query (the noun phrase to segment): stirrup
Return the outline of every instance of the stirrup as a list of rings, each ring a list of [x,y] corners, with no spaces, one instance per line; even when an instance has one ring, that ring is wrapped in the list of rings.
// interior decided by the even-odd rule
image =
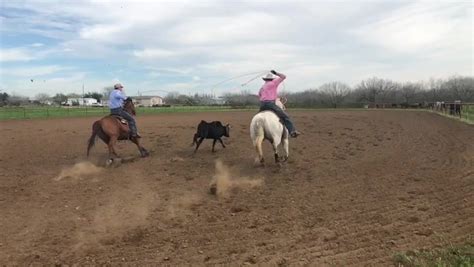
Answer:
[[[289,135],[294,138],[295,138],[299,136],[300,134],[301,136],[301,132],[300,132],[296,130]]]

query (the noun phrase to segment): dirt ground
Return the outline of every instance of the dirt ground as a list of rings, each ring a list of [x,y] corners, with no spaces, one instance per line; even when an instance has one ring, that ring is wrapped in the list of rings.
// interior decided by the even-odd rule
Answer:
[[[274,164],[270,144],[264,146],[267,165],[262,168],[253,166],[255,154],[248,132],[252,112],[233,112],[168,114],[138,117],[138,124],[144,146],[153,152],[149,158],[137,159],[114,168],[105,169],[99,166],[106,157],[106,146],[99,140],[88,161],[85,156],[86,144],[94,118],[60,119],[0,122],[0,265],[100,264],[167,265],[236,265],[259,264],[282,265],[391,265],[394,253],[410,249],[429,248],[465,242],[474,231],[474,127],[427,112],[392,111],[295,111],[290,113],[304,135],[290,141],[290,160],[280,169]],[[232,124],[231,137],[224,140],[227,149],[216,143],[217,153],[211,153],[211,141],[206,139],[195,156],[190,145],[197,125],[201,120],[220,120]],[[121,142],[117,151],[124,157],[138,156],[138,151],[132,143]],[[209,186],[213,179],[217,179],[218,195],[209,195]]]

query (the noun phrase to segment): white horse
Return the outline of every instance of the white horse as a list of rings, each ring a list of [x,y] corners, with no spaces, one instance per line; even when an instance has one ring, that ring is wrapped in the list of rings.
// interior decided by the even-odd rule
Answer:
[[[273,147],[275,159],[275,163],[280,163],[280,157],[278,153],[278,147],[282,144],[284,152],[283,161],[287,161],[289,154],[289,133],[285,126],[280,122],[280,118],[272,111],[263,111],[256,114],[253,118],[250,125],[250,135],[254,146],[258,154],[255,160],[256,163],[264,164],[264,159],[263,155],[262,144],[265,139],[270,141]],[[281,108],[285,109],[284,103],[278,98],[275,103]]]

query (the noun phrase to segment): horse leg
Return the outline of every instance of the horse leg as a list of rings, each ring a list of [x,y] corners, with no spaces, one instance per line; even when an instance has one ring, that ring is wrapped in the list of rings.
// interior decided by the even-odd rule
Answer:
[[[145,157],[149,156],[149,152],[146,149],[140,145],[140,141],[139,140],[137,137],[132,137],[130,140],[137,145],[137,147],[140,153],[141,157]]]
[[[283,161],[286,162],[288,160],[289,156],[289,142],[288,137],[284,137],[282,141],[285,154],[283,158]]]
[[[280,160],[278,152],[278,146],[280,145],[281,141],[281,140],[278,136],[278,139],[275,135],[273,138],[272,146],[273,146],[275,161],[277,164],[281,161]]]
[[[108,143],[107,143],[109,151],[109,158],[106,163],[106,166],[108,166],[113,163],[114,159],[114,156],[118,158],[119,157],[117,153],[116,152],[114,147],[117,140],[117,136],[111,136]]]
[[[274,149],[274,153],[275,163],[279,163],[279,158],[278,151],[275,150],[275,147]]]
[[[198,141],[197,140],[196,147],[194,153],[196,153],[199,147],[200,146],[204,139],[202,136]]]
[[[225,148],[225,146],[221,138],[217,139],[219,140],[223,148]]]
[[[215,152],[215,146],[217,139],[214,139],[213,141],[212,148],[212,152]]]
[[[109,152],[109,157],[112,158],[114,156],[118,157],[118,155],[115,150],[115,143],[116,143],[118,139],[117,136],[114,136],[110,137],[108,144]]]

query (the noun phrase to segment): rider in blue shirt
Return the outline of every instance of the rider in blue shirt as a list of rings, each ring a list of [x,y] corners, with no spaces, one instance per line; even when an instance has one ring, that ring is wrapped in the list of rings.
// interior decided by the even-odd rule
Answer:
[[[123,88],[122,84],[119,83],[114,85],[114,90],[110,93],[109,98],[109,107],[111,111],[111,114],[120,116],[127,120],[129,123],[132,138],[133,137],[141,138],[137,131],[136,122],[132,115],[127,112],[123,109],[123,103],[127,98],[125,94],[122,92]]]

